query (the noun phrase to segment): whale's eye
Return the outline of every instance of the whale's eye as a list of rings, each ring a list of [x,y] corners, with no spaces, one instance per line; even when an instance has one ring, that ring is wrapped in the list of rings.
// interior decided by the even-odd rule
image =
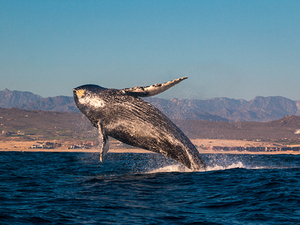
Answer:
[[[85,91],[81,89],[82,90],[76,90],[76,95],[77,93],[78,98],[81,98],[84,94]]]

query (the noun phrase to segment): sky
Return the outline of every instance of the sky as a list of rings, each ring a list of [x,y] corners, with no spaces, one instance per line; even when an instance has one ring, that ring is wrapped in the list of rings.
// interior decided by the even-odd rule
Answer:
[[[294,0],[237,0],[187,0],[119,0],[98,1],[38,0],[0,0],[0,90],[7,88],[11,90],[27,91],[46,97],[52,97],[60,95],[71,96],[73,88],[85,84],[95,84],[109,88],[124,88],[162,83],[179,77],[188,76],[188,79],[156,97],[168,99],[172,98],[189,99],[207,99],[221,97],[250,100],[257,96],[281,96],[296,100],[300,100],[300,1]]]

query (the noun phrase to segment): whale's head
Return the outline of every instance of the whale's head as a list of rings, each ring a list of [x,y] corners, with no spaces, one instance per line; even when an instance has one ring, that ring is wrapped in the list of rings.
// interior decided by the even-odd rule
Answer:
[[[99,110],[105,106],[105,102],[101,96],[101,92],[102,92],[107,89],[97,85],[93,85],[89,84],[90,85],[85,85],[77,87],[73,89],[73,95],[76,105],[80,111],[88,117],[91,112],[99,111]]]

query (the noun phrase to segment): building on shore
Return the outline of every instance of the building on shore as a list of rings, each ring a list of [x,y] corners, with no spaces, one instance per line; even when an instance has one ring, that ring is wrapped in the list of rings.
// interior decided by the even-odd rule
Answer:
[[[28,148],[33,149],[53,149],[57,147],[61,147],[61,143],[52,142],[48,142],[42,143],[44,142],[38,142],[38,144],[34,144],[30,147]]]

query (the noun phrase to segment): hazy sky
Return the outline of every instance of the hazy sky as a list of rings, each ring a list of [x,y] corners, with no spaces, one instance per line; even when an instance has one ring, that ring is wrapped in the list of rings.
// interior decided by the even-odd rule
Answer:
[[[120,88],[149,85],[163,82],[187,75],[190,78],[157,97],[165,98],[190,98],[205,99],[217,97],[241,98],[249,100],[257,96],[275,96],[279,95],[296,100],[300,100],[300,1],[294,0],[271,1],[258,0],[240,1],[186,0],[179,1],[155,0],[144,1],[140,0],[104,1],[30,0],[24,1],[0,0],[0,90],[6,88],[13,90],[29,91],[44,97],[63,95],[71,96],[73,87],[89,83],[97,84],[104,87]]]

